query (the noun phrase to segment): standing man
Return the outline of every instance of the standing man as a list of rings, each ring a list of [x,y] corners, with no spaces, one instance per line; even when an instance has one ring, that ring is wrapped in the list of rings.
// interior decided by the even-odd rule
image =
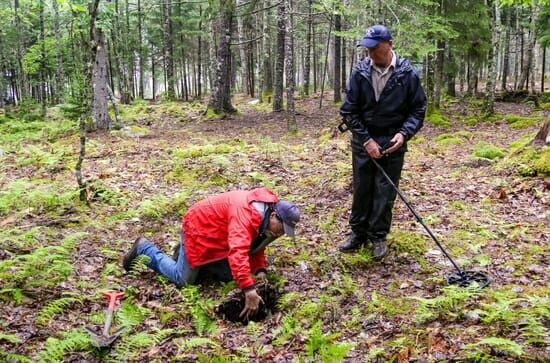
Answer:
[[[285,234],[294,238],[294,229],[301,216],[296,205],[288,201],[280,200],[270,189],[259,188],[248,191],[232,191],[213,196],[195,204],[187,211],[182,222],[182,241],[173,258],[166,255],[145,238],[139,237],[124,258],[123,265],[127,271],[131,269],[132,263],[138,255],[148,255],[150,259],[147,266],[166,277],[179,287],[196,282],[201,276],[209,275],[220,281],[228,282],[234,279],[245,294],[245,306],[240,316],[247,316],[257,313],[261,299],[255,288],[255,281],[251,274],[255,274],[257,279],[265,279],[266,273],[265,246]]]
[[[352,132],[353,198],[350,220],[351,236],[339,247],[342,252],[352,252],[368,242],[373,242],[373,256],[378,259],[386,255],[388,250],[386,237],[390,230],[393,204],[397,194],[371,160],[375,158],[396,185],[398,185],[407,149],[407,141],[415,135],[422,127],[426,109],[426,98],[418,76],[407,59],[399,57],[392,49],[392,37],[390,32],[384,25],[374,25],[368,29],[359,46],[367,48],[368,57],[360,62],[355,68],[350,77],[345,99],[340,111]]]

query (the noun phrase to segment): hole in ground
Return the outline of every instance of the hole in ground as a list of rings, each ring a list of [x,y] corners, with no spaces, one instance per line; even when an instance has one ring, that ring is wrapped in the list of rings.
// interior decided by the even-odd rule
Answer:
[[[216,312],[223,319],[233,322],[241,322],[246,326],[250,320],[256,322],[264,320],[268,315],[276,310],[278,300],[280,296],[280,293],[276,287],[268,284],[259,284],[255,287],[258,293],[262,298],[265,304],[261,304],[258,313],[246,320],[238,316],[244,308],[245,304],[245,295],[240,291],[236,292],[228,297],[228,299],[217,307]]]

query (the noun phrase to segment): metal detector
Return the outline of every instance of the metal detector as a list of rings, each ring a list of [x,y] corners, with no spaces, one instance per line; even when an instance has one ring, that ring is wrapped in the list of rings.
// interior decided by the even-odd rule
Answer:
[[[475,282],[482,288],[488,286],[493,280],[486,274],[478,271],[470,270],[462,270],[443,247],[436,237],[424,222],[423,220],[400,190],[394,183],[377,161],[371,157],[370,159],[394,189],[404,203],[412,213],[416,219],[425,229],[429,235],[434,241],[439,248],[452,264],[457,271],[446,277],[448,283],[458,285],[465,288]],[[384,154],[387,149],[393,145],[393,143],[388,143],[390,144],[380,149],[380,153]]]

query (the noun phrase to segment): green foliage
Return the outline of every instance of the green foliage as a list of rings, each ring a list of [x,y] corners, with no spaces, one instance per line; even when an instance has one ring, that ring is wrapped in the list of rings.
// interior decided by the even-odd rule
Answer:
[[[200,295],[199,286],[186,286],[180,290],[180,293],[185,302],[188,311],[191,316],[197,334],[201,336],[206,333],[208,334],[212,333],[217,329],[216,322],[211,316],[210,312],[213,307],[213,302],[210,300],[202,299]]]
[[[55,315],[63,312],[69,307],[76,303],[81,304],[84,298],[81,294],[67,292],[65,297],[63,297],[50,302],[38,312],[37,316],[35,320],[39,326],[46,326]]]
[[[21,148],[20,143],[37,142],[45,142],[43,141],[53,142],[63,136],[67,136],[76,132],[74,122],[66,120],[46,121],[26,121],[19,119],[14,119],[4,123],[0,123],[0,144],[14,144],[15,152]]]
[[[520,357],[524,354],[522,346],[511,340],[498,337],[487,337],[476,343],[466,345],[464,349],[468,358],[476,361],[480,361],[484,362],[488,361],[492,361],[491,356],[493,351],[497,350],[511,356]],[[490,348],[487,352],[486,348]]]
[[[87,234],[83,232],[78,232],[65,237],[58,246],[49,246],[36,248],[32,253],[17,256],[8,260],[0,261],[0,279],[4,281],[5,287],[10,289],[17,288],[26,288],[37,286],[44,288],[55,286],[60,282],[65,280],[70,276],[73,271],[72,253],[78,241],[84,238]],[[4,290],[0,292],[13,292]]]
[[[332,343],[332,341],[340,336],[340,333],[336,333],[325,335],[321,329],[322,321],[317,321],[310,330],[308,336],[308,340],[306,343],[306,347],[308,356],[312,361],[329,362],[339,362],[343,360],[351,348],[352,350],[353,345],[348,343]]]
[[[419,305],[415,313],[415,320],[420,323],[436,320],[449,321],[454,321],[462,317],[465,312],[465,308],[468,303],[478,297],[480,293],[479,288],[475,286],[471,286],[466,288],[459,287],[454,285],[443,287],[443,294],[434,298],[411,297],[411,299],[417,300]]]
[[[436,126],[442,127],[443,128],[447,128],[451,127],[451,123],[449,119],[438,111],[439,110],[432,110],[431,112],[426,115],[426,121],[431,123]]]
[[[126,299],[121,304],[119,310],[117,310],[116,319],[119,324],[129,330],[133,327],[139,324],[144,321],[147,317],[151,315],[151,311],[145,307],[139,306],[133,303]]]
[[[0,333],[0,341],[2,340],[6,341],[10,343],[21,343],[22,341],[22,339],[17,336],[12,334]]]
[[[67,188],[60,185],[50,184],[40,184],[27,182],[22,180],[18,180],[10,184],[7,188],[0,192],[0,214],[7,214],[26,209],[31,208],[37,213],[42,213],[50,211],[54,211],[59,212],[69,207],[75,202],[78,192],[77,190],[65,191]]]
[[[85,351],[91,349],[91,343],[89,335],[81,329],[74,329],[70,331],[62,333],[60,338],[51,337],[47,339],[44,349],[38,353],[39,360],[42,362],[63,362],[66,354],[77,351]]]
[[[514,115],[505,115],[505,120],[509,123],[511,128],[521,129],[530,127],[535,125],[544,119],[542,116],[533,116],[525,117]]]
[[[379,313],[384,314],[390,316],[394,316],[400,314],[406,314],[414,309],[413,308],[406,298],[384,296],[380,294],[375,291],[374,290],[371,296],[371,300],[368,304],[366,309],[367,313]]]
[[[174,214],[183,215],[187,207],[187,200],[190,194],[186,191],[176,193],[170,198],[161,195],[155,196],[153,198],[142,201],[139,206],[137,212],[140,217],[143,217],[157,220],[161,220],[165,215]]]
[[[123,335],[117,345],[115,351],[112,355],[115,361],[132,361],[139,357],[142,350],[149,349],[162,341],[174,333],[174,329],[160,329],[162,330],[157,330],[151,333],[141,332],[131,335]]]
[[[35,360],[33,360],[23,355],[12,353],[5,352],[1,350],[0,351],[0,358],[3,358],[5,362],[10,362],[31,363],[35,363]]]
[[[473,155],[476,157],[492,160],[503,157],[505,155],[503,150],[485,141],[481,141],[475,145],[473,151]]]
[[[291,315],[285,315],[281,321],[281,328],[277,329],[273,336],[277,338],[273,341],[273,345],[282,345],[286,343],[295,333],[300,326],[299,322]]]
[[[172,154],[175,158],[179,159],[194,158],[214,154],[224,154],[231,153],[235,151],[235,147],[227,144],[220,144],[216,145],[208,144],[203,145],[192,145],[185,149],[177,148],[173,150]]]
[[[391,233],[389,239],[392,243],[392,248],[396,250],[399,253],[406,253],[412,256],[420,257],[427,251],[426,240],[423,236],[417,233],[400,230],[396,230]]]

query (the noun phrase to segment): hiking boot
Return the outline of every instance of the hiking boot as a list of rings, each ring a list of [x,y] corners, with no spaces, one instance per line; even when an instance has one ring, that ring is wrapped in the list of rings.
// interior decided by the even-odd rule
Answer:
[[[352,252],[358,250],[361,246],[365,244],[366,240],[361,238],[360,238],[353,233],[344,241],[344,243],[338,247],[341,252]]]
[[[373,257],[376,259],[380,259],[384,257],[388,252],[388,248],[387,244],[385,240],[380,240],[376,241],[373,241]]]
[[[123,262],[123,266],[126,271],[130,271],[132,266],[132,263],[139,254],[138,251],[141,246],[148,241],[143,237],[138,237],[135,241],[132,247],[129,251],[124,257]]]

